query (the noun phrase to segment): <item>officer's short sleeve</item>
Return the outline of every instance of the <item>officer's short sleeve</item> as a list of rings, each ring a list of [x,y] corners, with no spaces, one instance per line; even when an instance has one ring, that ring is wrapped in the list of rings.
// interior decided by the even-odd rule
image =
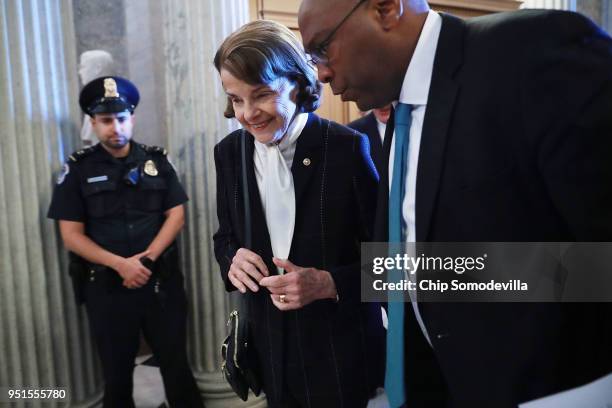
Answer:
[[[85,222],[86,217],[84,201],[80,191],[79,180],[74,163],[65,163],[57,179],[56,185],[53,194],[47,217],[58,220],[65,220],[70,221]]]
[[[176,173],[173,167],[166,157],[165,161],[166,171],[166,180],[168,187],[167,194],[165,198],[163,207],[164,211],[172,208],[178,205],[183,204],[188,201],[188,197],[182,186],[179,181]]]

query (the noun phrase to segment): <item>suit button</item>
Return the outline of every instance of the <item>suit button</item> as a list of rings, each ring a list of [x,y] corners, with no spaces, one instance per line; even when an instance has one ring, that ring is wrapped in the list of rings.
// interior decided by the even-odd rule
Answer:
[[[303,161],[303,165],[305,166],[309,166],[311,164],[311,160],[309,158],[305,158]]]

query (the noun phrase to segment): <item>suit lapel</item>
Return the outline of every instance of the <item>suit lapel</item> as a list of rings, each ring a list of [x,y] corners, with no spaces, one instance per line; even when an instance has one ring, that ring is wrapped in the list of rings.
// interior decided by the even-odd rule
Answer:
[[[307,123],[298,139],[291,170],[293,175],[296,204],[296,208],[299,207],[299,203],[309,184],[313,177],[317,172],[322,159],[322,143],[323,139],[322,134],[327,129],[322,129],[322,122],[315,114],[309,114]]]
[[[378,128],[378,124],[376,118],[373,113],[368,114],[367,130],[367,134],[370,138],[370,146],[371,156],[378,170],[382,163],[382,144],[379,133]]]
[[[393,109],[388,120],[385,132],[384,142],[382,146],[379,174],[379,180],[375,223],[374,240],[378,242],[388,242],[388,210],[389,188],[389,174],[388,170],[389,164],[389,158],[394,129],[394,109]]]
[[[444,157],[446,142],[459,86],[454,77],[462,62],[463,54],[463,40],[465,29],[463,21],[459,19],[442,13],[443,21],[436,54],[426,113],[423,126],[417,175],[416,192],[416,241],[427,241],[440,183],[440,179],[444,164]]]

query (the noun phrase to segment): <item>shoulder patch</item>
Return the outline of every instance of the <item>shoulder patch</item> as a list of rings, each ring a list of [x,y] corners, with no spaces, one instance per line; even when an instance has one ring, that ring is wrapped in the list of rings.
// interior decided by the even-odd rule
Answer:
[[[69,160],[73,162],[76,162],[89,155],[95,151],[95,146],[91,146],[74,152],[70,155],[69,156]]]
[[[159,154],[165,156],[167,155],[167,150],[162,147],[156,146],[148,146],[143,144],[139,145],[148,153]]]
[[[61,171],[57,178],[56,182],[58,185],[63,183],[65,179],[65,178],[69,173],[70,170],[68,162],[67,164],[66,162],[63,166]]]

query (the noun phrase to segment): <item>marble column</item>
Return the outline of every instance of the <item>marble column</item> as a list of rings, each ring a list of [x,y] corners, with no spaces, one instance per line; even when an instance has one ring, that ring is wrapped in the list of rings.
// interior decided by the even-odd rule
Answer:
[[[77,124],[80,120],[77,102],[78,77],[71,3],[66,1],[44,0],[0,0],[0,126],[2,130],[0,140],[0,354],[0,387],[65,387],[73,406],[95,406],[101,398],[102,379],[92,347],[84,311],[76,306],[67,272],[66,258],[54,222],[45,217],[52,191],[54,175],[60,168],[66,155],[78,142]],[[61,406],[57,402],[45,402],[44,406]],[[43,406],[40,401],[26,406]]]
[[[580,0],[577,5],[577,11],[587,16],[593,20],[597,24],[606,30],[609,30],[609,27],[606,21],[606,9],[610,7],[609,0]]]
[[[605,30],[610,34],[612,35],[612,3],[611,5],[609,1],[604,1],[602,4],[602,25]]]
[[[168,131],[164,113],[165,109],[164,65],[163,50],[160,45],[163,40],[163,32],[160,28],[161,22],[161,4],[147,0],[130,0],[125,2],[127,59],[129,71],[128,78],[138,86],[141,98],[136,112],[135,139],[149,145],[166,146],[167,142]]]
[[[77,56],[86,51],[96,49],[101,49],[110,53],[113,57],[113,74],[128,77],[129,56],[127,52],[127,33],[128,29],[126,11],[128,1],[122,0],[70,0],[73,10]],[[132,0],[132,2],[143,2],[140,0]]]
[[[521,6],[521,8],[552,9],[567,10],[576,11],[576,0],[525,0]]]
[[[173,0],[164,2],[163,17],[166,103],[169,152],[190,198],[187,208],[187,223],[181,242],[188,295],[191,301],[189,347],[191,362],[207,407],[265,407],[265,401],[259,398],[250,397],[248,403],[243,403],[236,397],[220,374],[220,346],[226,334],[226,324],[230,303],[222,284],[212,248],[212,235],[217,228],[215,188],[216,181],[213,153],[214,145],[236,127],[236,123],[227,120],[223,116],[226,98],[212,63],[215,51],[225,37],[248,20],[248,0],[206,1]]]

